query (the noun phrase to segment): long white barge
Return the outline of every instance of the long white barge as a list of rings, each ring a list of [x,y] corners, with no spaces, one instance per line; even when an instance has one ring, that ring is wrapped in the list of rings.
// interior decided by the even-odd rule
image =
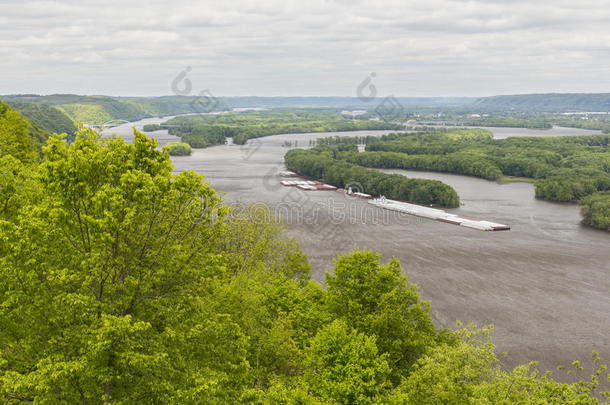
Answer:
[[[461,226],[483,231],[497,231],[508,230],[511,228],[508,225],[469,218],[446,212],[440,209],[409,203],[387,199],[383,196],[369,201],[369,203],[382,208],[406,213],[408,214]]]

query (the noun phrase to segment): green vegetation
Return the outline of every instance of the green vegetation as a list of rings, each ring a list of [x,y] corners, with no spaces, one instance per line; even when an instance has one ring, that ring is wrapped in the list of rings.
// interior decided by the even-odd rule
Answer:
[[[486,109],[500,110],[531,111],[548,111],[553,112],[576,111],[610,111],[610,93],[596,93],[598,94],[574,93],[570,94],[553,93],[551,94],[534,94],[512,95],[506,95],[487,97],[481,98],[474,102],[474,106]]]
[[[606,114],[572,113],[555,114],[551,113],[492,113],[476,118],[470,116],[458,119],[461,125],[499,127],[514,127],[525,128],[548,129],[554,126],[578,128],[592,130],[600,130],[606,133],[610,131],[610,115]]]
[[[579,202],[581,214],[583,217],[583,222],[588,225],[603,230],[610,231],[610,191],[603,192],[594,193],[583,198]]]
[[[502,171],[490,160],[483,157],[479,157],[473,156],[467,153],[453,153],[446,155],[431,154],[408,155],[406,153],[388,152],[367,152],[365,153],[352,156],[347,159],[349,161],[365,167],[384,168],[392,168],[446,172],[456,173],[484,178],[490,180],[496,180],[502,178]]]
[[[569,115],[563,114],[561,115],[553,115],[548,118],[547,119],[560,126],[596,130],[600,130],[604,133],[610,133],[610,115],[606,114],[571,114]]]
[[[12,109],[6,104],[0,102],[0,157],[10,156],[24,163],[31,163],[37,160],[38,156],[36,148],[37,137],[33,136],[31,124],[16,111]]]
[[[188,144],[194,148],[203,148],[211,146],[225,144],[227,136],[233,136],[233,131],[228,127],[219,125],[207,126],[197,126],[182,132],[173,127],[169,131],[170,134],[181,136],[182,141]]]
[[[66,115],[57,109],[43,104],[21,103],[12,102],[8,104],[14,109],[20,112],[22,116],[28,120],[32,126],[33,131],[32,135],[36,141],[38,149],[40,149],[50,134],[55,133],[60,134],[64,133],[73,138],[76,128],[74,122]]]
[[[5,101],[11,102],[44,104],[53,106],[67,115],[72,121],[90,124],[99,124],[116,119],[132,121],[150,117],[207,112],[211,110],[218,111],[224,110],[228,107],[221,103],[204,103],[196,96],[137,97],[82,96],[67,94],[57,94],[48,96],[28,95],[19,95],[1,96]]]
[[[190,145],[185,143],[179,142],[169,142],[164,146],[167,147],[170,155],[177,156],[184,156],[191,155],[192,151],[192,149]]]
[[[496,114],[479,117],[474,117],[470,115],[460,120],[461,125],[472,126],[505,127],[527,128],[534,129],[548,129],[552,128],[553,124],[551,121],[540,115],[528,115],[524,117],[504,114],[500,115]]]
[[[296,149],[288,151],[285,157],[286,166],[289,170],[312,177],[342,188],[353,186],[361,191],[377,196],[383,195],[392,199],[403,200],[423,204],[436,204],[447,207],[459,207],[459,198],[454,189],[437,180],[409,179],[399,174],[386,174],[357,165],[346,161],[346,157],[359,154],[352,147],[345,145],[341,147],[328,147],[318,146],[312,149]]]
[[[169,125],[179,125],[179,127],[171,127],[168,133],[182,137],[182,141],[188,143],[195,148],[224,143],[227,137],[232,137],[235,144],[243,144],[249,139],[278,134],[287,133],[332,132],[360,130],[403,129],[403,125],[370,120],[355,120],[347,119],[336,110],[296,109],[278,109],[270,111],[250,111],[238,113],[229,113],[217,115],[201,115],[177,117],[166,122]]]
[[[436,171],[475,176],[490,180],[502,180],[509,176],[535,180],[536,197],[554,201],[573,202],[600,191],[610,190],[610,151],[608,147],[610,135],[492,139],[490,132],[479,130],[459,130],[435,133],[392,134],[378,138],[376,142],[369,142],[364,153],[342,153],[341,159],[360,166],[375,168],[389,168]],[[605,229],[607,222],[600,217],[608,214],[607,210],[599,208],[591,211],[583,210],[591,215],[596,212],[596,219],[584,218],[586,224]],[[340,138],[328,138],[320,141],[325,144],[349,144],[348,140]],[[607,198],[607,193],[602,193],[600,198]]]
[[[509,176],[502,176],[499,180],[500,183],[514,183],[519,182],[530,183],[534,184],[536,180],[532,179],[523,177]]]
[[[544,129],[556,125],[610,131],[610,117],[602,115],[579,114],[573,115],[557,114],[567,112],[610,111],[610,94],[529,94],[478,98],[395,98],[402,108],[397,112],[397,120],[411,121],[417,125],[437,124],[537,128]],[[339,114],[342,109],[353,109],[366,111],[366,113],[356,116],[356,120],[363,121],[378,117],[375,105],[365,103],[355,97],[223,97],[217,98],[204,96],[128,97],[86,96],[67,94],[42,95],[5,95],[0,97],[9,103],[30,103],[51,105],[66,113],[72,121],[90,124],[99,124],[114,119],[134,120],[156,116],[166,116],[228,110],[233,107],[266,107],[276,109],[288,109],[332,110]]]
[[[157,124],[145,124],[147,125],[143,125],[143,131],[146,132],[152,132],[156,131],[161,130],[164,128]]]
[[[275,221],[254,207],[239,213],[225,205],[199,174],[187,171],[174,175],[167,151],[156,150],[156,142],[135,131],[135,143],[127,146],[121,138],[100,139],[92,130],[80,129],[71,145],[54,135],[44,149],[44,161],[26,167],[9,154],[0,158],[0,198],[10,210],[0,211],[0,391],[2,403],[231,404],[511,404],[515,403],[596,404],[607,394],[595,391],[606,369],[593,354],[597,370],[588,382],[560,383],[534,369],[533,363],[507,371],[501,369],[487,328],[460,327],[455,331],[436,329],[430,319],[429,304],[420,300],[416,285],[407,282],[396,259],[382,265],[379,254],[357,250],[336,259],[333,271],[326,274],[327,289],[310,279],[308,259]]]

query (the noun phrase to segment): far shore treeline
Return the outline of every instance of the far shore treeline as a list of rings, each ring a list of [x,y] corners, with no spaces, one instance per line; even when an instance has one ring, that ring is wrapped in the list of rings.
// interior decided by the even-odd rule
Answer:
[[[193,148],[199,148],[226,143],[226,138],[231,137],[235,144],[244,144],[249,139],[278,134],[289,133],[332,132],[363,130],[381,130],[385,129],[394,130],[404,129],[404,125],[377,120],[361,119],[349,119],[336,110],[318,109],[276,109],[269,111],[250,111],[238,113],[229,113],[218,115],[206,115],[184,116],[174,118],[165,122],[170,134],[180,136],[183,142],[190,144]]]

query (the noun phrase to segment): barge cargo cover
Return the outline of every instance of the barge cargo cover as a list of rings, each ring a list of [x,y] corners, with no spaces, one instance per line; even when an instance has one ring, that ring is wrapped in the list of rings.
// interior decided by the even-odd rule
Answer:
[[[470,218],[464,217],[454,214],[449,213],[443,210],[411,203],[404,202],[387,199],[383,196],[376,199],[370,200],[369,203],[382,208],[406,213],[412,215],[470,228],[483,231],[494,231],[511,230],[508,225]]]

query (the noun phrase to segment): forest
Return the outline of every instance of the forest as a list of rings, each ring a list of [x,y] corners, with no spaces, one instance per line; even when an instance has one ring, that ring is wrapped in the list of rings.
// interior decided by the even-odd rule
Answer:
[[[329,109],[282,109],[278,108],[266,111],[250,111],[208,115],[198,115],[177,117],[167,121],[163,124],[178,126],[169,128],[169,133],[182,137],[182,141],[190,144],[194,149],[224,143],[227,137],[232,137],[235,144],[243,144],[249,139],[284,133],[334,132],[360,130],[403,129],[403,125],[372,120],[354,120],[345,118],[339,110]]]
[[[599,192],[591,194],[583,198],[579,202],[581,215],[582,215],[584,223],[590,226],[610,231],[610,194],[609,190],[604,192]]]
[[[14,103],[6,104],[0,101],[0,115],[14,115],[18,112],[25,120],[17,120],[13,122],[20,122],[27,127],[28,136],[24,138],[20,136],[19,143],[32,142],[35,148],[39,152],[49,136],[53,133],[66,133],[69,138],[73,137],[76,128],[73,123],[65,114],[53,107],[38,104],[26,103]],[[9,136],[10,131],[6,131],[6,136]]]
[[[318,146],[311,149],[292,149],[285,156],[285,163],[287,168],[297,173],[315,178],[338,187],[345,188],[351,187],[357,191],[367,193],[377,197],[382,195],[388,198],[430,205],[439,205],[445,207],[459,207],[459,197],[453,188],[437,180],[409,179],[404,176],[395,174],[387,174],[365,168],[338,158],[349,149],[351,154],[357,153],[354,147],[342,145],[339,147]]]
[[[553,93],[549,94],[535,94],[503,95],[479,98],[472,105],[480,108],[496,110],[511,111],[534,111],[555,112],[578,111],[610,111],[610,93]]]
[[[70,94],[55,94],[46,96],[32,95],[8,95],[0,97],[6,102],[50,106],[62,112],[74,122],[98,125],[111,120],[118,119],[133,121],[151,117],[198,113],[213,111],[221,111],[229,108],[225,104],[219,103],[205,103],[200,101],[201,97],[195,96],[132,97],[85,96]]]
[[[19,112],[13,109],[8,105],[0,101],[0,157],[10,156],[14,157],[25,164],[29,164],[38,160],[42,144],[47,138],[49,134],[45,131],[38,131],[34,127],[28,120],[23,118]]]
[[[605,133],[610,133],[610,116],[606,113],[564,113],[560,114],[552,113],[503,112],[499,113],[469,114],[443,114],[443,122],[447,122],[447,125],[464,126],[509,127],[535,129],[549,129],[555,126],[564,127],[578,128],[590,130],[599,130]],[[425,117],[419,120],[424,121],[428,120]]]
[[[56,108],[42,104],[26,103],[8,103],[11,107],[16,110],[34,126],[49,134],[54,133],[65,133],[70,136],[74,135],[76,128],[72,120],[65,114]]]
[[[28,135],[28,121],[4,105],[0,113],[0,229],[0,396],[2,403],[102,404],[414,404],[513,404],[517,403],[600,404],[610,393],[597,391],[608,372],[595,351],[591,361],[596,370],[590,378],[566,383],[557,381],[550,373],[537,370],[534,361],[507,371],[500,366],[491,337],[494,327],[457,324],[455,330],[435,328],[430,315],[431,303],[421,300],[417,286],[405,277],[397,260],[382,261],[377,253],[357,249],[337,258],[325,276],[325,286],[311,279],[308,259],[277,221],[259,210],[231,208],[195,171],[173,174],[168,149],[157,150],[157,142],[134,130],[135,142],[127,145],[121,138],[102,138],[91,129],[80,128],[71,144],[61,135],[51,135],[40,155]],[[584,366],[577,361],[566,367],[577,372]],[[347,153],[348,147],[336,147],[338,153]],[[302,151],[290,151],[296,158]]]
[[[562,126],[610,131],[610,115],[597,113],[610,111],[610,96],[606,94],[529,94],[522,95],[475,98],[456,97],[452,98],[426,97],[415,98],[403,97],[394,98],[400,107],[396,115],[396,122],[411,122],[417,126],[437,124],[443,125],[511,127],[547,129],[555,125]],[[42,96],[33,94],[0,95],[5,102],[13,105],[28,104],[50,106],[64,114],[72,121],[90,124],[98,124],[115,119],[133,121],[150,117],[159,117],[185,114],[230,111],[234,108],[268,108],[274,110],[331,110],[338,112],[344,109],[357,109],[366,111],[359,119],[379,118],[376,108],[355,97],[231,97],[195,96],[131,97],[90,96],[70,94],[55,94]]]
[[[583,222],[590,226],[610,231],[608,224],[610,217],[607,206],[598,202],[607,198],[605,191],[610,190],[610,135],[569,136],[561,137],[513,137],[505,139],[493,139],[490,132],[481,129],[471,130],[461,129],[453,131],[433,133],[392,134],[368,140],[365,153],[344,152],[339,155],[340,159],[363,167],[437,171],[474,176],[490,180],[501,180],[507,176],[534,179],[536,197],[552,201],[576,202],[589,195],[596,204],[586,204],[582,211],[588,213]],[[342,138],[326,138],[318,141],[324,144],[347,144],[349,140]]]

